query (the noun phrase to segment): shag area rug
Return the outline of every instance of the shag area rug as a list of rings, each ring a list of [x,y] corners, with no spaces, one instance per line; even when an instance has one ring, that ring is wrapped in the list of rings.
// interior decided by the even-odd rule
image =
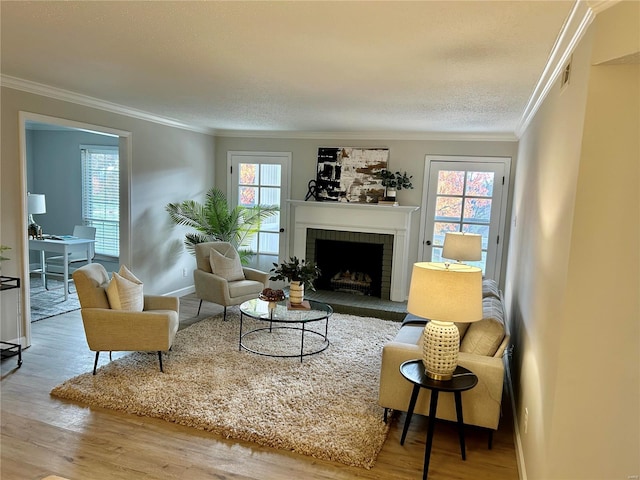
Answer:
[[[273,358],[238,350],[239,314],[230,310],[225,321],[219,316],[204,320],[178,332],[172,350],[163,356],[164,374],[159,371],[157,354],[136,352],[116,360],[100,368],[95,376],[89,372],[70,379],[52,390],[51,395],[90,405],[158,418],[212,432],[230,438],[239,439],[358,467],[372,468],[388,433],[388,425],[383,422],[383,413],[377,402],[382,346],[395,336],[401,324],[374,318],[337,314],[330,317],[328,331],[330,345],[324,352],[303,358]],[[294,353],[300,349],[300,330],[273,329],[248,335],[243,342],[251,348],[277,353]],[[243,333],[255,328],[265,327],[269,324],[244,317]],[[308,334],[305,338],[305,350],[317,348],[320,337]],[[312,329],[324,332],[324,321],[307,325]]]
[[[45,289],[40,276],[30,278],[31,323],[57,315],[80,309],[80,303],[75,289],[75,285],[71,280],[69,283],[70,294],[65,301],[63,281],[48,279],[49,290]]]

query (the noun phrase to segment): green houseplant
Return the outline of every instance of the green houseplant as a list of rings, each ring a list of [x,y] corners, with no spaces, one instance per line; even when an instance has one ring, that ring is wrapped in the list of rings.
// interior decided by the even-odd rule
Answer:
[[[177,225],[192,227],[196,232],[186,233],[184,242],[188,251],[193,255],[195,244],[212,241],[223,241],[231,243],[237,250],[243,263],[246,264],[248,260],[253,254],[248,247],[252,238],[256,235],[263,220],[276,214],[279,210],[278,206],[259,205],[251,207],[242,206],[230,207],[225,194],[217,188],[212,188],[207,193],[204,205],[191,199],[178,203],[169,203],[165,208],[173,222]]]
[[[290,282],[290,286],[289,299],[291,304],[300,304],[303,302],[305,286],[315,291],[313,283],[321,274],[319,267],[313,262],[307,262],[303,259],[301,260],[294,256],[285,261],[280,264],[274,263],[274,268],[269,271],[273,273],[269,280],[286,280]]]
[[[283,280],[299,282],[303,285],[315,291],[313,283],[321,274],[319,267],[313,262],[307,262],[303,259],[301,260],[294,256],[287,261],[283,262],[280,264],[274,263],[274,268],[269,271],[273,273],[269,280]]]
[[[9,260],[9,258],[4,256],[3,253],[4,251],[12,249],[11,248],[11,247],[4,245],[0,245],[0,261]]]
[[[3,253],[4,251],[12,249],[11,248],[11,247],[4,245],[0,245],[0,272],[1,270],[1,262],[7,260],[9,260],[9,258],[4,256]]]
[[[386,169],[381,170],[379,175],[382,180],[382,184],[385,188],[385,199],[395,201],[396,193],[397,190],[408,189],[414,189],[411,180],[413,175],[408,175],[406,171],[402,173],[398,171],[394,172]]]
[[[395,173],[385,169],[380,172],[380,176],[382,180],[382,185],[388,188],[397,190],[408,189],[414,189],[411,181],[413,175],[408,175],[406,171],[402,173],[398,171]]]

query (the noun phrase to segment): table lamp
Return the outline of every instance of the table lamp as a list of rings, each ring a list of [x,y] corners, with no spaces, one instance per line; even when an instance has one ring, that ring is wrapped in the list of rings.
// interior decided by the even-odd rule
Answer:
[[[35,214],[42,214],[46,213],[46,202],[44,194],[35,194],[27,193],[27,208],[29,216],[28,219],[28,230],[29,234],[35,237],[41,236],[41,227],[35,223],[33,216]]]
[[[446,232],[442,253],[442,258],[452,259],[459,263],[467,261],[478,261],[482,259],[482,236],[478,234],[459,232]]]
[[[427,376],[436,380],[450,380],[457,365],[460,340],[458,327],[453,322],[471,323],[483,319],[482,298],[482,273],[480,268],[466,265],[430,262],[414,263],[407,308],[409,313],[431,320],[425,326],[423,337],[423,362]]]

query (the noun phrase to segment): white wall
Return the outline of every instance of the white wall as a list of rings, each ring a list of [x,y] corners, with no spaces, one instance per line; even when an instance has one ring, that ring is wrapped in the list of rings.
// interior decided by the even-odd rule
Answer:
[[[390,149],[389,167],[394,170],[407,171],[413,178],[414,189],[398,191],[398,201],[403,205],[420,205],[422,200],[422,185],[425,172],[425,155],[455,155],[512,157],[512,173],[516,164],[517,143],[506,141],[461,141],[431,140],[358,140],[327,138],[250,138],[229,136],[216,138],[216,159],[226,158],[227,151],[284,151],[292,153],[292,177],[291,199],[303,201],[308,190],[308,182],[316,177],[318,147],[328,146],[369,147],[367,148],[386,147]],[[418,239],[420,211],[412,216],[411,232],[415,232],[411,239],[407,264],[410,265],[418,261]],[[227,172],[225,164],[221,161],[216,163],[216,183],[219,188],[226,189]],[[293,247],[293,229],[289,228],[289,246]]]
[[[21,247],[26,230],[26,218],[21,217],[21,185],[19,139],[19,112],[22,111],[106,127],[131,133],[130,138],[132,155],[130,169],[131,269],[145,283],[145,293],[161,294],[188,289],[193,283],[191,272],[195,266],[195,261],[183,248],[183,230],[173,227],[164,208],[167,203],[193,198],[203,200],[204,194],[214,183],[215,141],[212,136],[151,122],[4,87],[1,90],[1,170],[0,243],[11,246],[11,260],[3,263],[2,274],[21,276],[23,253]],[[15,328],[9,315],[2,314],[2,338],[12,338]],[[182,268],[188,269],[188,277],[182,277]]]
[[[623,2],[600,14],[574,52],[570,86],[562,92],[556,84],[520,141],[514,196],[513,219],[506,284],[506,296],[515,347],[513,365],[518,424],[528,479],[625,479],[640,474],[639,316],[638,301],[639,239],[638,230],[639,210],[638,187],[640,112],[638,65],[593,66],[592,47],[602,62],[602,43],[626,26],[635,31],[635,46],[638,50],[638,2]],[[528,410],[528,425],[525,433],[524,410]]]

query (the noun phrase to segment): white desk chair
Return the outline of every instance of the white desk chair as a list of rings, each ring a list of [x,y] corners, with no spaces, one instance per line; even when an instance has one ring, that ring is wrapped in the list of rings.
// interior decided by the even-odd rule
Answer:
[[[60,255],[46,258],[45,277],[45,288],[48,289],[48,275],[59,276],[64,276],[64,256]],[[87,226],[75,225],[72,236],[80,238],[95,240],[96,232],[96,228]],[[73,265],[78,268],[89,261],[85,252],[74,252],[67,255],[67,261],[70,267]],[[90,249],[90,257],[92,261],[96,253],[94,244],[91,244]],[[72,271],[69,267],[69,274],[71,275]]]

